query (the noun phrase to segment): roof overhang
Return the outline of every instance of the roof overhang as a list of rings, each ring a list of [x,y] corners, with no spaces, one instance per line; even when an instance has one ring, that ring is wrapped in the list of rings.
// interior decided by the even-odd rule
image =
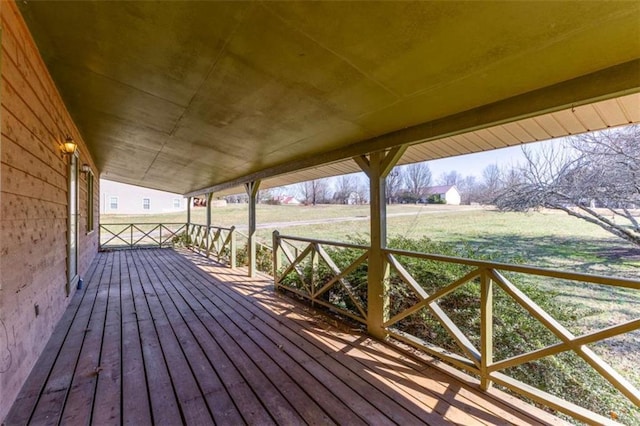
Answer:
[[[349,157],[402,144],[412,144],[401,162],[410,162],[463,154],[638,121],[640,82],[640,5],[636,2],[369,2],[87,2],[26,2],[19,5],[47,65],[104,178],[184,194],[232,191],[244,182],[262,179],[268,187],[357,170]]]

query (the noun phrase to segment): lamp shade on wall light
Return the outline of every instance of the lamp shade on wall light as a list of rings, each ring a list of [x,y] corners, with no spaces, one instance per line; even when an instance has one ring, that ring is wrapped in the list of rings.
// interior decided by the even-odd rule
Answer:
[[[68,154],[69,155],[74,154],[77,148],[77,144],[75,142],[71,137],[67,137],[63,143],[61,148],[64,154]]]

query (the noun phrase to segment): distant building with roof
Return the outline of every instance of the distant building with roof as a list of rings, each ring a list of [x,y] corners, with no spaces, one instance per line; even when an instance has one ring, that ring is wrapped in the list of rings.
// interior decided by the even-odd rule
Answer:
[[[101,179],[100,184],[101,193],[100,200],[100,214],[150,214],[167,213],[185,211],[187,208],[187,200],[182,195],[161,191]]]
[[[455,185],[440,185],[425,188],[425,194],[423,202],[432,202],[445,204],[452,205],[461,205],[461,197],[460,193]]]

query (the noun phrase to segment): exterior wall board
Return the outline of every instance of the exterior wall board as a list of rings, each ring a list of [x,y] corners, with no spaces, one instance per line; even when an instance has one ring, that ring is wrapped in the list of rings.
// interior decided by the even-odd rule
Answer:
[[[101,197],[100,210],[101,214],[150,214],[183,212],[187,210],[187,200],[181,195],[135,186],[111,181],[103,180],[101,183]],[[118,200],[118,209],[110,209],[110,198],[115,196]],[[143,209],[143,199],[148,199],[150,203],[149,209]],[[180,206],[175,208],[174,204],[174,200],[179,200]]]
[[[78,144],[80,165],[88,163],[96,177],[94,181],[94,232],[87,232],[87,179],[85,174],[79,173],[78,270],[81,278],[86,272],[98,248],[99,199],[99,174],[84,142],[67,111],[14,2],[1,1],[0,6],[1,31],[0,142],[0,421],[4,418],[70,300],[66,293],[67,271],[67,160],[59,151],[59,143],[69,134]],[[39,308],[36,316],[35,304]]]
[[[461,203],[461,198],[460,194],[457,189],[453,188],[452,188],[446,192],[445,195],[446,204],[453,205],[460,205]]]

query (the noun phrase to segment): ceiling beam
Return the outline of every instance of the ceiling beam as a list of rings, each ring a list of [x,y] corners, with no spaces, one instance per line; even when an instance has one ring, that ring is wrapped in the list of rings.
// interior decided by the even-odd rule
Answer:
[[[420,143],[507,123],[556,111],[617,97],[640,92],[640,58],[580,77],[456,114],[420,124],[356,143],[339,149],[270,167],[248,175],[222,183],[203,188],[184,194],[186,197],[224,190],[240,186],[246,183],[313,167],[401,145]]]

